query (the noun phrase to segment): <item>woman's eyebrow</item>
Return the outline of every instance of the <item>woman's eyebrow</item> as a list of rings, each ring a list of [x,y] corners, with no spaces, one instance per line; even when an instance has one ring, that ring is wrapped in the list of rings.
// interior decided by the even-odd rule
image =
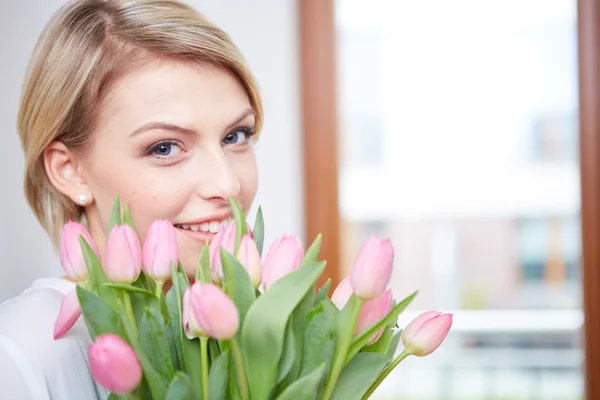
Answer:
[[[147,131],[154,130],[161,130],[170,131],[187,135],[192,135],[197,133],[194,129],[186,128],[170,123],[158,121],[153,121],[145,124],[133,131],[130,135],[130,137],[133,137]]]
[[[228,130],[233,128],[238,124],[241,122],[250,115],[255,116],[255,112],[252,108],[248,108],[242,113],[240,115],[235,121],[228,125],[226,129],[224,130]]]

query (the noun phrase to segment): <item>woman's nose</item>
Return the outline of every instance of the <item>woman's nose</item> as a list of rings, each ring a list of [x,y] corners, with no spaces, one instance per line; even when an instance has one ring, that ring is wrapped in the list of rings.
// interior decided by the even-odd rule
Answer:
[[[241,186],[233,168],[223,152],[219,152],[211,158],[210,163],[206,164],[206,169],[203,174],[205,178],[200,181],[199,190],[202,197],[208,200],[216,198],[228,200],[230,195],[236,199],[241,190]]]

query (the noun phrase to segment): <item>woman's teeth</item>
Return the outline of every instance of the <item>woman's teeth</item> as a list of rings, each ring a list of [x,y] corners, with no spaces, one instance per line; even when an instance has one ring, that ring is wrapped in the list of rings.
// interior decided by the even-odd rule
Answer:
[[[214,221],[206,222],[199,224],[192,225],[180,224],[174,225],[181,229],[187,230],[191,230],[195,232],[218,233],[222,227],[225,227],[228,223],[232,221],[232,218],[228,218],[221,221]]]

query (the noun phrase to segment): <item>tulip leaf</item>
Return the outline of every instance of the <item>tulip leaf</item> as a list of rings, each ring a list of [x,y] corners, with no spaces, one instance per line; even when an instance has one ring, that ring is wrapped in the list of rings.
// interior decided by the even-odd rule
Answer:
[[[177,344],[176,340],[174,336],[174,332],[175,330],[170,320],[165,327],[165,333],[173,366],[175,370],[181,370],[182,368],[180,361],[180,357],[178,351]]]
[[[174,377],[171,381],[168,388],[165,398],[165,400],[190,400],[195,399],[193,388],[190,378],[184,373],[178,370]]]
[[[394,357],[396,353],[401,337],[402,337],[403,329],[398,329],[400,330],[396,330],[391,339],[387,350],[386,354],[391,357]]]
[[[384,354],[374,353],[359,353],[344,367],[335,386],[331,399],[334,400],[361,400],[370,387],[377,379],[379,375],[391,360],[391,357]]]
[[[125,338],[121,321],[116,311],[107,303],[102,298],[78,285],[76,288],[78,298],[86,324],[90,333],[92,340],[101,334],[110,333],[116,334]]]
[[[149,360],[156,371],[169,382],[174,376],[175,372],[172,361],[169,346],[163,325],[159,322],[159,318],[148,309],[146,309],[139,325],[139,340],[142,351],[148,356]],[[160,319],[162,318],[159,313]]]
[[[249,276],[246,270],[236,258],[221,246],[220,248],[222,265],[226,290],[227,294],[234,302],[239,312],[240,326],[242,326],[247,313],[253,302],[255,301],[256,295]]]
[[[142,270],[138,278],[135,282],[133,282],[132,286],[143,289],[151,293],[154,293],[155,288],[155,284],[153,280],[149,278],[148,277],[144,270]]]
[[[228,392],[229,373],[230,359],[228,350],[224,352],[212,363],[209,375],[209,396],[210,400],[226,400]]]
[[[322,242],[322,234],[319,233],[313,242],[309,247],[305,254],[301,263],[301,267],[312,264],[317,261],[321,246]]]
[[[108,283],[109,281],[96,254],[86,240],[80,234],[79,241],[88,271],[91,290],[98,295],[112,307],[117,310],[118,306],[118,303],[116,295],[112,289],[104,286],[104,283]]]
[[[349,360],[361,350],[377,332],[377,331],[391,323],[395,323],[398,317],[408,306],[416,296],[418,292],[416,290],[415,292],[393,307],[388,315],[377,323],[356,336],[348,352],[347,361]]]
[[[248,229],[247,222],[244,215],[243,211],[239,205],[231,195],[229,198],[230,202],[234,216],[236,232],[235,237],[234,255],[237,255],[242,237],[248,233]]]
[[[202,393],[200,345],[198,339],[188,339],[184,334],[182,322],[182,302],[187,283],[186,277],[181,267],[177,271],[171,266],[172,279],[173,285],[167,294],[167,302],[172,329],[177,330],[174,333],[175,340],[177,345],[179,360],[183,370],[188,373],[192,381],[193,386],[196,393]]]
[[[272,284],[267,291],[256,299],[248,311],[245,322],[242,327],[242,350],[251,398],[260,399],[268,398],[270,392],[276,383],[281,355],[283,350],[286,327],[291,314],[309,290],[314,289],[314,284],[325,268],[325,262],[319,262],[293,271]]]
[[[281,357],[278,375],[276,383],[278,384],[284,380],[291,370],[295,359],[300,360],[300,357],[296,356],[296,347],[293,326],[293,315],[289,319],[284,342],[284,349]],[[287,385],[283,385],[284,387]]]
[[[331,284],[331,278],[329,278],[318,291],[314,299],[314,304],[316,305],[320,303],[326,297],[327,297]]]
[[[142,294],[148,296],[155,296],[154,293],[148,291],[144,289],[136,287],[131,285],[118,283],[104,283],[103,286],[104,286],[115,289],[126,291],[131,293],[135,293]]]
[[[154,368],[151,363],[148,359],[146,354],[136,347],[134,347],[134,351],[135,350],[140,362],[145,377],[152,395],[152,398],[156,399],[158,398],[162,399],[165,398],[168,387],[168,381],[161,376]]]
[[[130,227],[136,232],[136,230],[133,221],[128,204],[126,201],[125,204],[122,218],[122,222]]]
[[[106,234],[107,238],[109,234],[112,229],[115,225],[121,225],[122,223],[120,206],[120,202],[119,195],[117,194],[114,199],[112,211],[110,216],[107,228]]]
[[[253,237],[257,247],[259,254],[262,256],[263,247],[264,243],[264,234],[265,232],[264,227],[264,223],[262,209],[259,205],[257,212],[254,225],[253,232]]]
[[[209,245],[207,241],[202,250],[199,260],[199,264],[196,270],[196,281],[200,281],[204,283],[212,283],[211,271],[209,249]]]
[[[317,398],[317,393],[325,372],[325,366],[321,365],[308,374],[295,381],[282,392],[275,400],[313,400]]]
[[[171,330],[170,340],[171,340],[170,344],[172,348],[171,352],[176,354],[177,358],[175,363],[177,369],[186,370],[182,350],[183,342],[183,338],[181,316],[179,312],[180,300],[177,295],[176,291],[172,288],[166,295],[166,301],[169,314],[169,323],[167,327]]]
[[[304,337],[303,353],[301,359],[301,368],[300,377],[310,373],[321,366],[324,368],[325,377],[329,375],[335,349],[336,335],[336,331],[337,327],[334,313],[323,302],[318,305],[311,311],[307,317],[307,326]]]
[[[371,344],[364,347],[360,352],[373,352],[382,354],[386,354],[393,336],[394,332],[392,327],[386,327],[383,332],[380,338],[375,342]]]

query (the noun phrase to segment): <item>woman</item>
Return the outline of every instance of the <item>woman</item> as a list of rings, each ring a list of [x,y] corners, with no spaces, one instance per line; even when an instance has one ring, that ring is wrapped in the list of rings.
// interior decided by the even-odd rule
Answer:
[[[169,219],[177,227],[181,263],[192,276],[202,247],[231,218],[228,197],[233,195],[247,213],[257,192],[257,170],[253,148],[262,124],[262,108],[256,83],[238,50],[227,35],[189,7],[174,0],[74,0],[60,9],[43,32],[32,58],[19,113],[18,128],[25,155],[25,189],[27,198],[38,219],[58,248],[62,226],[70,219],[80,221],[87,226],[102,256],[104,252],[105,233],[115,195],[128,202],[141,240],[154,219]],[[91,378],[86,357],[89,337],[82,319],[59,341],[52,339],[53,325],[64,295],[74,287],[65,279],[45,279],[0,307],[0,378],[2,399],[104,399],[108,394]]]

